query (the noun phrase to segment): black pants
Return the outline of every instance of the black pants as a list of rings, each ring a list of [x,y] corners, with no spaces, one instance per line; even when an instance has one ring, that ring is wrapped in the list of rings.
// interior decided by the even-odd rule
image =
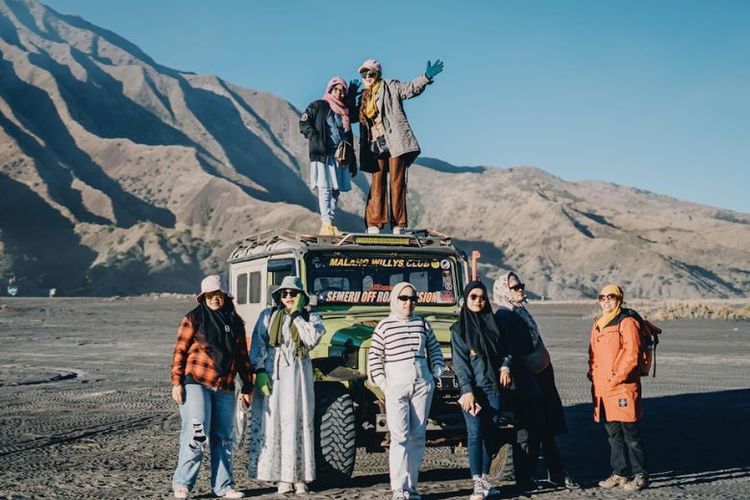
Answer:
[[[613,473],[626,477],[637,473],[647,474],[645,467],[645,452],[642,439],[639,428],[638,422],[631,423],[619,422],[606,422],[605,425],[608,436],[610,447],[610,462]]]
[[[550,479],[558,480],[564,477],[565,472],[563,468],[560,452],[554,435],[547,433],[541,436],[526,429],[519,429],[513,449],[514,472],[516,477],[516,481],[520,483],[528,483],[537,465],[540,449],[544,458]]]

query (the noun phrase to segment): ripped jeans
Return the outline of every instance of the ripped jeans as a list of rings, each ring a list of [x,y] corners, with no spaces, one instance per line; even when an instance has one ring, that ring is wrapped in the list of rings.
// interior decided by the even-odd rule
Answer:
[[[233,421],[235,405],[235,396],[233,391],[219,391],[197,384],[185,384],[184,404],[179,406],[182,422],[178,463],[172,479],[173,488],[183,486],[191,490],[195,484],[206,446],[210,446],[211,470],[211,488],[216,496],[222,496],[227,489],[234,486],[232,471],[233,429]]]

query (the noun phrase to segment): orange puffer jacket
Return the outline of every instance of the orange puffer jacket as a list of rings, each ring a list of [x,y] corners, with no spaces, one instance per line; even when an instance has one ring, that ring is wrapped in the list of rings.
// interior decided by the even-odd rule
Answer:
[[[621,314],[600,331],[596,323],[592,326],[589,350],[589,367],[588,376],[592,383],[592,392],[594,407],[594,419],[597,423],[602,419],[612,422],[635,422],[642,416],[641,387],[638,360],[640,342],[639,325],[635,319]]]

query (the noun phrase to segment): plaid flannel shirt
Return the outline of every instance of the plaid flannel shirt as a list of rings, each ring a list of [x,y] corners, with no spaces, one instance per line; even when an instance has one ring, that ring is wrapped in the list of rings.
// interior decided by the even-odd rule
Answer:
[[[189,316],[184,316],[177,330],[177,339],[174,350],[172,363],[171,380],[173,385],[181,385],[188,374],[198,383],[221,390],[234,390],[234,377],[237,372],[243,382],[242,392],[246,394],[251,393],[253,387],[250,376],[252,371],[248,353],[245,334],[236,335],[235,357],[229,374],[221,377],[218,373],[214,361],[201,344],[195,340],[195,328]]]

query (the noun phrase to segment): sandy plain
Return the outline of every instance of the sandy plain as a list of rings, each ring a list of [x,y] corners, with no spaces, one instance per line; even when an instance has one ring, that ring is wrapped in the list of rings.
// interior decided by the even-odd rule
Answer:
[[[176,326],[181,316],[192,307],[190,298],[117,298],[0,299],[0,498],[168,498],[178,442],[179,414],[169,395],[169,367]],[[657,378],[644,381],[645,413],[643,423],[653,486],[639,495],[643,498],[750,498],[750,321],[685,320],[660,323],[666,331],[658,351]],[[559,440],[568,470],[582,482],[584,489],[570,492],[542,486],[530,496],[542,498],[624,497],[618,493],[604,493],[593,485],[608,473],[608,449],[604,429],[592,422],[588,382],[585,377],[586,350],[592,306],[583,304],[532,304],[532,308],[551,352],[570,432]],[[421,490],[431,499],[466,498],[470,494],[466,452],[434,447],[428,450],[422,468]],[[386,454],[359,451],[355,473],[348,488],[316,491],[309,498],[388,498]],[[274,489],[246,479],[246,455],[238,453],[235,464],[236,485],[249,497],[274,498]],[[211,498],[205,466],[193,498]],[[512,496],[511,489],[503,489],[503,497]]]

